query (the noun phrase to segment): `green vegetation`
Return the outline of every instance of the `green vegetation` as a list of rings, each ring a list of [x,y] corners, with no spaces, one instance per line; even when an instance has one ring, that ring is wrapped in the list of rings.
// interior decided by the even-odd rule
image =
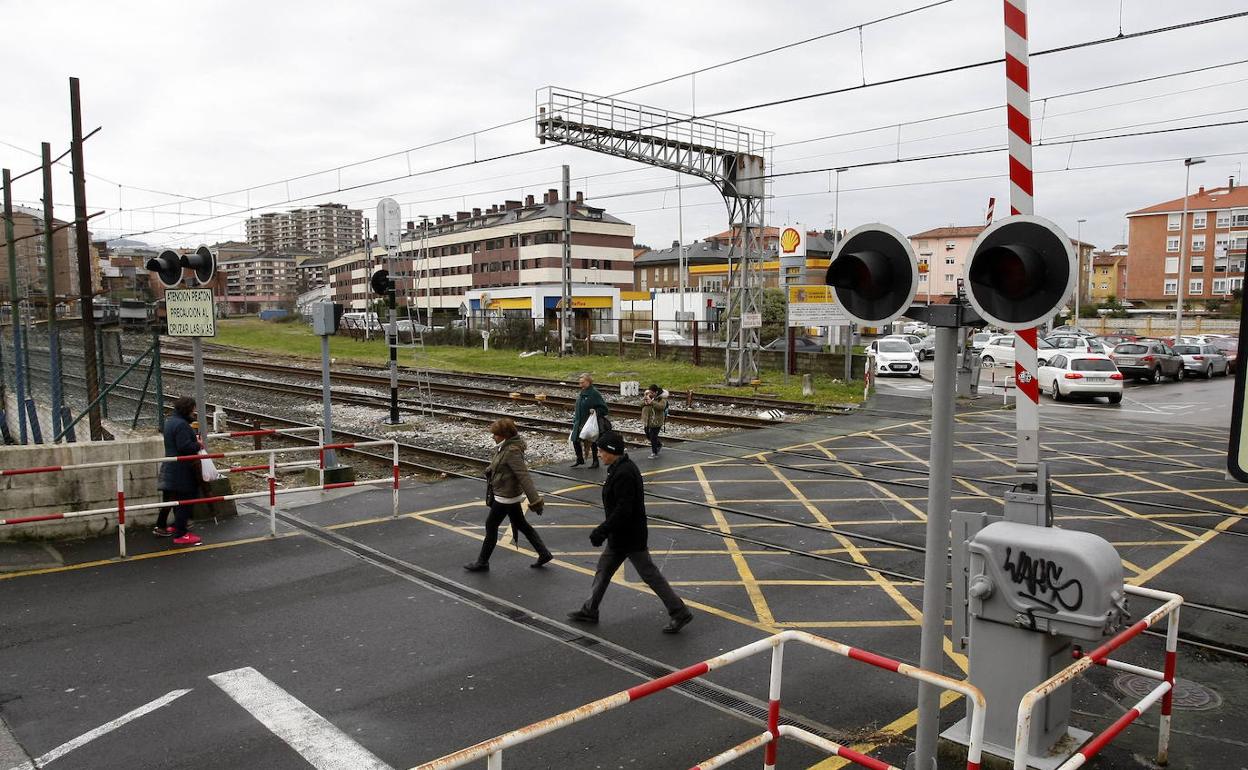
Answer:
[[[801,375],[792,376],[788,385],[784,385],[781,373],[765,371],[759,388],[728,388],[723,385],[723,371],[718,367],[696,367],[685,363],[647,359],[621,359],[613,355],[579,355],[562,358],[539,355],[523,358],[514,350],[484,350],[454,346],[426,346],[422,365],[432,368],[463,372],[497,373],[571,380],[577,373],[589,371],[600,381],[639,380],[643,386],[655,382],[674,392],[690,389],[706,392],[726,392],[763,395],[822,404],[856,402],[861,400],[862,382],[845,383],[816,376],[814,398],[803,397],[801,393]],[[256,319],[226,319],[218,322],[217,344],[289,356],[320,359],[320,341],[305,324],[263,322]],[[389,359],[384,340],[364,341],[335,335],[330,342],[331,355],[337,363],[383,364]],[[402,366],[416,366],[412,349],[400,349],[399,361]]]

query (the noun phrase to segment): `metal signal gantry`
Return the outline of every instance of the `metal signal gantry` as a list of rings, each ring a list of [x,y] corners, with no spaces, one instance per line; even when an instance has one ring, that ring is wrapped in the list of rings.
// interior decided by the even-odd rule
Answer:
[[[729,385],[747,384],[756,379],[763,291],[762,268],[764,256],[763,232],[766,191],[766,157],[769,133],[759,130],[552,86],[537,91],[536,134],[540,142],[552,141],[708,179],[720,190],[728,210],[731,239],[728,255],[729,284],[727,288],[725,378]]]

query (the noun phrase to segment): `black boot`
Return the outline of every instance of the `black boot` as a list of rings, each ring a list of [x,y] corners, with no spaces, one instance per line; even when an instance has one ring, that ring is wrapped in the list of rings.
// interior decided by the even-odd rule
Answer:
[[[484,572],[489,571],[489,566],[488,562],[475,561],[464,565],[463,564],[463,569],[470,572]]]
[[[553,560],[553,555],[545,545],[541,538],[535,531],[531,531],[527,536],[533,548],[538,555],[538,559],[533,563],[529,565],[533,568],[541,568],[547,563]]]

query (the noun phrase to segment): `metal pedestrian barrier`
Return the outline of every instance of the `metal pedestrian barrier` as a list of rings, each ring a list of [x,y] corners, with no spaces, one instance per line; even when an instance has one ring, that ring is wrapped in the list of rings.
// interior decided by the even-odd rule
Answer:
[[[1169,737],[1176,666],[1179,612],[1184,599],[1179,595],[1153,589],[1127,585],[1125,589],[1127,593],[1163,602],[1160,606],[1089,653],[1078,654],[1074,663],[1028,692],[1019,703],[1015,750],[1014,770],[1027,770],[1027,751],[1034,710],[1041,700],[1068,684],[1095,664],[1149,678],[1160,682],[1148,694],[1106,729],[1089,740],[1072,756],[1059,766],[1057,770],[1075,770],[1095,756],[1137,718],[1160,700],[1161,706],[1157,759],[1157,764],[1163,766],[1168,762]],[[1109,655],[1158,622],[1167,617],[1164,669],[1159,671],[1109,659]]]
[[[794,642],[815,647],[963,695],[970,702],[971,715],[970,738],[966,770],[978,770],[981,761],[985,708],[984,697],[978,688],[968,683],[805,632],[788,630],[669,674],[422,764],[412,770],[447,770],[485,759],[487,770],[503,770],[503,751],[557,730],[572,725],[768,650],[771,654],[768,718],[765,731],[695,766],[693,770],[703,770],[720,767],[754,750],[764,749],[764,770],[775,770],[779,738],[789,737],[871,770],[899,770],[894,766],[794,726],[780,724],[781,686],[785,643]]]
[[[399,443],[392,439],[323,444],[320,426],[302,428],[241,431],[231,433],[209,434],[210,437],[275,435],[316,429],[318,437],[316,445],[275,449],[256,449],[167,457],[131,459],[12,469],[0,469],[0,477],[55,473],[116,467],[116,505],[109,507],[18,517],[0,518],[0,526],[5,526],[45,521],[116,515],[117,519],[119,557],[127,557],[126,528],[126,514],[141,510],[214,503],[267,497],[269,502],[270,536],[276,536],[277,497],[281,495],[313,491],[324,491],[349,487],[388,484],[392,490],[392,516],[398,517],[399,465]],[[267,490],[131,505],[125,501],[125,470],[127,466],[171,462],[194,462],[265,454],[269,456],[267,463],[227,468],[224,472],[266,471]],[[324,483],[325,451],[339,449],[353,449],[386,446],[391,448],[391,476],[370,480]],[[315,485],[278,489],[276,483],[276,469],[293,467],[318,468],[320,482]],[[278,463],[275,458],[279,452],[304,452],[317,451],[318,459]]]

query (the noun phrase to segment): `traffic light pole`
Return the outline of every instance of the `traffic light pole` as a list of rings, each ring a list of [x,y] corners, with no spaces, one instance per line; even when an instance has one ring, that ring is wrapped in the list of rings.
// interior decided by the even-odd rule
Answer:
[[[206,437],[208,433],[208,421],[203,361],[203,344],[202,337],[196,336],[192,338],[192,346],[194,373],[194,386],[196,406],[198,413],[198,433],[201,444],[206,447]],[[163,394],[158,392],[156,396],[158,409],[163,410]]]
[[[389,325],[387,331],[387,339],[389,351],[390,391],[390,407],[389,424],[396,425],[400,423],[398,400],[398,384],[397,361],[398,332],[397,323],[396,292],[394,280],[391,279],[386,293],[389,312]]]

